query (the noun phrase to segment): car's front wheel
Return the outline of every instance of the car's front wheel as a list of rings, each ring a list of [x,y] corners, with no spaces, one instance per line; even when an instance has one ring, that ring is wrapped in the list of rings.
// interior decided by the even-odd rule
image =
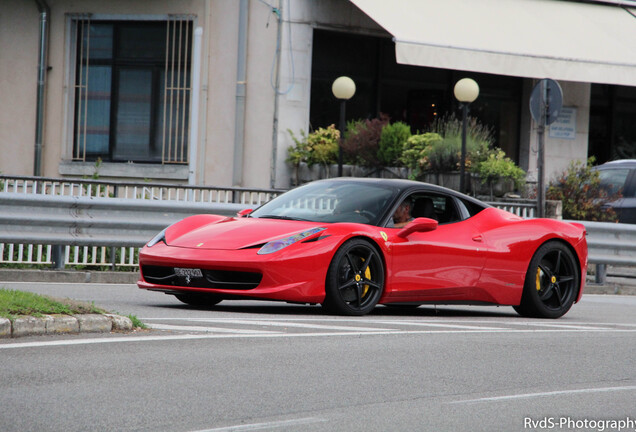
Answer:
[[[329,312],[346,315],[363,315],[368,313],[375,307],[383,293],[384,283],[384,265],[379,252],[371,243],[363,239],[352,239],[343,244],[337,251],[329,266],[326,282],[326,297],[323,305]]]
[[[208,294],[175,294],[175,297],[180,301],[186,304],[197,307],[210,307],[215,305],[222,301],[222,298],[214,295]]]
[[[528,268],[520,305],[513,308],[522,316],[545,318],[558,318],[562,316],[570,309],[576,298],[580,281],[580,270],[573,254],[567,246],[557,241],[550,241],[541,246],[534,255]]]

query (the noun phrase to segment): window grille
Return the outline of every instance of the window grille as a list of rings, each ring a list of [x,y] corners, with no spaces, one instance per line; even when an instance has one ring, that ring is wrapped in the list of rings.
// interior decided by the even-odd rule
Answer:
[[[100,21],[89,15],[73,15],[72,20],[72,39],[76,56],[74,95],[74,142],[72,159],[78,161],[101,160],[119,162],[159,162],[163,164],[187,164],[191,89],[191,68],[193,29],[193,17],[188,15],[170,15],[166,21]]]
[[[191,83],[189,70],[191,51],[188,44],[182,41],[192,41],[192,20],[182,17],[174,17],[167,21],[166,42],[166,53],[164,89],[163,115],[162,158],[163,163],[187,163],[187,139],[189,134],[188,121],[189,102],[191,94]],[[189,65],[187,69],[182,67],[182,61],[184,65]]]

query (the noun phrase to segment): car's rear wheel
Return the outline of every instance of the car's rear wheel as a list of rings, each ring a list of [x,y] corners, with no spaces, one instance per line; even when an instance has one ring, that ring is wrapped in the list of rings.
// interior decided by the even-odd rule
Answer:
[[[369,313],[377,304],[383,292],[384,284],[384,266],[379,252],[371,243],[363,239],[352,239],[341,246],[336,253],[329,266],[326,282],[326,297],[323,305],[329,312],[346,315],[363,315]]]
[[[541,246],[536,252],[531,261],[527,272],[521,301],[520,305],[513,308],[521,315],[530,317],[549,318],[558,318],[562,316],[570,309],[576,298],[580,281],[580,270],[573,254],[567,246],[557,241],[550,241]]]
[[[213,306],[217,304],[223,300],[222,298],[215,295],[209,294],[175,294],[175,297],[180,301],[184,303],[192,306],[201,307],[208,307]]]

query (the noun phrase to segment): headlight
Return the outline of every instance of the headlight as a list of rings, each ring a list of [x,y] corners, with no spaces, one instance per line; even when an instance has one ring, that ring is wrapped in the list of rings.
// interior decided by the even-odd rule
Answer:
[[[150,240],[146,245],[147,247],[151,247],[160,242],[164,242],[165,244],[165,235],[167,228],[166,228],[159,233]]]
[[[269,242],[259,249],[257,253],[261,255],[273,253],[304,239],[310,236],[322,231],[327,228],[312,228],[314,229],[307,230],[289,237]]]

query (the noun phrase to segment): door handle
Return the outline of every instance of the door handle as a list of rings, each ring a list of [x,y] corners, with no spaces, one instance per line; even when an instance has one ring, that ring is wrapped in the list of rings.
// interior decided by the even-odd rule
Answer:
[[[483,240],[483,239],[482,235],[477,235],[473,237],[472,240],[476,242],[482,242]]]

